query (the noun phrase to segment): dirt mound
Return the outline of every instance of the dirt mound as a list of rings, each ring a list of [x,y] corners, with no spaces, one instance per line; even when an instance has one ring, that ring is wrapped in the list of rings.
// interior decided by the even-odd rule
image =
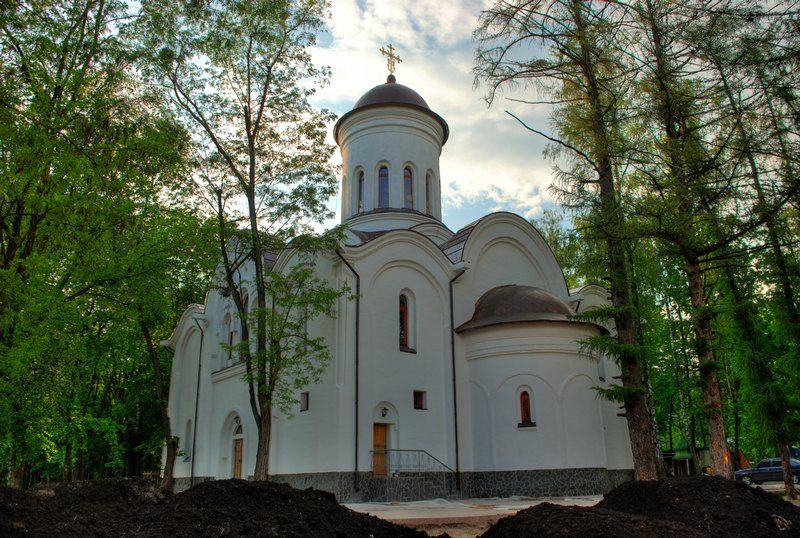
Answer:
[[[800,535],[800,509],[773,494],[737,482],[715,477],[696,476],[692,477],[679,477],[659,482],[627,482],[605,495],[596,508],[612,510],[678,522],[712,536],[735,535],[745,534],[749,536]]]
[[[600,537],[639,536],[680,537],[707,536],[800,536],[800,509],[774,495],[757,488],[751,488],[741,483],[714,477],[677,477],[659,482],[627,482],[604,496],[601,502],[590,508],[570,507],[542,504],[519,512],[514,516],[501,519],[483,535],[484,537],[543,536],[585,536]]]
[[[690,538],[703,536],[703,534],[681,524],[670,521],[655,519],[588,507],[563,506],[547,503],[543,503],[521,511],[514,515],[501,519],[482,535],[483,538],[490,538],[532,536],[618,538],[625,536],[638,536],[680,538]]]
[[[138,518],[137,514],[147,514],[155,510],[165,496],[156,483],[142,479],[106,479],[66,483],[43,484],[23,492],[0,487],[0,532],[40,535],[119,535],[129,533],[132,521]]]
[[[311,489],[301,491],[282,484],[233,480],[208,482],[176,495],[165,495],[150,481],[112,479],[43,486],[22,492],[0,487],[0,535],[69,536],[184,536],[242,535],[294,537],[342,537],[346,536],[425,537],[425,533],[390,523],[369,515],[354,512],[340,505],[331,494]]]
[[[235,480],[224,480],[203,483],[166,501],[156,534],[183,536],[204,535],[256,535],[298,537],[341,537],[350,536],[367,537],[371,536],[394,537],[425,537],[425,533],[390,523],[370,515],[354,512],[340,505],[332,494],[314,489],[298,490],[284,484]]]

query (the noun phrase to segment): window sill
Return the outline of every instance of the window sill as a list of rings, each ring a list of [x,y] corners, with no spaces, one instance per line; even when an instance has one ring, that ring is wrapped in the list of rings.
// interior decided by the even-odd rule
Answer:
[[[518,423],[517,428],[520,429],[532,429],[536,428],[536,423],[534,422],[520,422],[522,423]]]
[[[429,409],[426,407],[421,407],[423,408],[417,407],[415,407],[414,410],[422,410],[426,411]]]
[[[401,352],[416,354],[417,354],[417,351],[411,348],[404,346],[401,345],[399,349],[400,349]]]

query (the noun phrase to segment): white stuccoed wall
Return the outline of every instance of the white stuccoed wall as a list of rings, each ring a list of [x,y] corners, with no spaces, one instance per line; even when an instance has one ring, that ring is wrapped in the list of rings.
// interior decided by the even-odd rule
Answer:
[[[347,249],[345,255],[361,275],[362,297],[361,304],[360,435],[359,470],[371,470],[372,430],[373,422],[390,422],[389,444],[391,448],[425,450],[448,465],[452,465],[453,444],[451,370],[449,339],[449,304],[447,282],[455,274],[448,261],[434,243],[413,232],[399,230],[376,239],[360,249]],[[398,296],[406,290],[413,297],[411,322],[412,346],[417,353],[400,351],[398,337]],[[428,410],[413,409],[412,390],[427,391]],[[392,412],[387,420],[380,419],[378,412],[385,403]]]
[[[478,471],[606,467],[602,415],[591,386],[597,385],[596,365],[591,359],[581,356],[578,341],[598,331],[579,325],[542,322],[523,325],[517,324],[489,327],[470,332],[465,337],[466,360],[469,366],[471,406],[474,411],[472,422],[473,454],[472,469]],[[520,428],[519,395],[523,389],[530,393],[534,428]]]

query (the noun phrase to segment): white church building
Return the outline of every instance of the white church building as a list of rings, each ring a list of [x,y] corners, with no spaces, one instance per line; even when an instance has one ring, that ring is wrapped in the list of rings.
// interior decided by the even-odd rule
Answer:
[[[388,77],[387,82],[367,91],[337,123],[333,132],[343,158],[342,220],[348,227],[347,238],[337,251],[318,258],[316,269],[336,286],[346,282],[359,296],[339,301],[336,318],[315,318],[308,329],[325,338],[333,355],[320,383],[302,389],[291,417],[274,412],[269,470],[275,480],[332,491],[340,500],[406,500],[454,495],[477,497],[521,495],[546,496],[602,493],[633,476],[627,422],[619,416],[619,405],[599,398],[594,387],[606,387],[620,374],[614,362],[587,355],[580,342],[607,329],[570,316],[607,303],[607,291],[597,285],[569,291],[558,262],[544,239],[525,218],[506,212],[491,213],[455,232],[441,221],[441,175],[438,160],[450,132],[447,124],[418,93]],[[235,305],[214,289],[202,305],[189,305],[166,345],[174,350],[168,409],[181,451],[174,468],[178,489],[206,480],[251,476],[255,465],[257,428],[250,409],[244,366],[227,345],[237,341]],[[276,271],[290,263],[290,251],[270,260]]]

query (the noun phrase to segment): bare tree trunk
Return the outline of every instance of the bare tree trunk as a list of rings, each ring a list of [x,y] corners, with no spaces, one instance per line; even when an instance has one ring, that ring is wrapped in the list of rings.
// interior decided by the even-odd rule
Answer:
[[[713,344],[713,333],[709,308],[699,261],[690,257],[686,257],[686,268],[693,311],[692,317],[700,366],[700,378],[707,415],[709,440],[714,474],[731,479],[733,478],[733,468],[727,443],[721,400],[721,393]]]
[[[161,484],[163,489],[170,492],[174,491],[174,466],[178,450],[178,441],[176,437],[170,436],[166,442],[166,458],[164,462],[163,475]],[[191,457],[195,457],[193,453]]]
[[[19,462],[16,454],[12,453],[11,459],[9,465],[9,487],[13,489],[22,489],[24,485],[25,466],[24,462]]]
[[[260,420],[258,426],[259,431],[257,447],[256,462],[253,479],[264,481],[269,480],[269,449],[271,438],[271,404],[267,401],[263,401],[261,409]]]
[[[154,370],[154,374],[161,418],[167,450],[164,465],[162,483],[162,489],[172,492],[174,488],[174,465],[178,450],[178,438],[172,435],[171,422],[168,412],[168,401],[165,389],[164,378],[157,351],[153,343],[152,337],[148,325],[142,320],[140,320],[140,328],[146,344],[149,357]],[[192,459],[195,455],[191,454]]]
[[[798,495],[794,485],[790,459],[789,446],[785,443],[780,443],[779,449],[783,474],[783,478],[787,496],[792,500],[798,499]]]
[[[616,310],[615,319],[618,341],[625,348],[619,357],[623,387],[629,389],[624,402],[634,465],[635,480],[657,480],[662,473],[660,450],[658,444],[653,410],[648,399],[646,377],[643,372],[639,353],[632,350],[641,349],[635,331],[633,316],[629,309],[631,305],[628,281],[628,269],[621,240],[614,236],[614,231],[620,229],[622,225],[614,189],[612,168],[610,159],[604,157],[600,162],[599,171],[600,195],[605,216],[613,222],[611,232],[606,232],[610,275],[612,304]]]
[[[66,482],[72,481],[72,441],[68,440],[66,444],[62,480]]]

